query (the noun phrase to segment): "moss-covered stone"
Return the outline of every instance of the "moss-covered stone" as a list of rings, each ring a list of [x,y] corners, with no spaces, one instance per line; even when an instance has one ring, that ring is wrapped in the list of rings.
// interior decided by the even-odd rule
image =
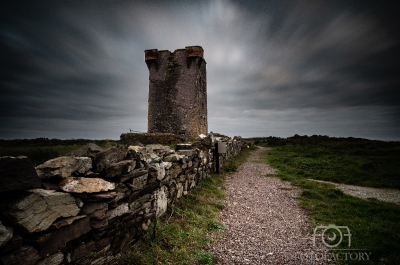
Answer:
[[[135,210],[136,209],[143,205],[143,204],[151,199],[151,194],[147,194],[139,198],[130,204],[130,206],[129,206],[131,210]]]

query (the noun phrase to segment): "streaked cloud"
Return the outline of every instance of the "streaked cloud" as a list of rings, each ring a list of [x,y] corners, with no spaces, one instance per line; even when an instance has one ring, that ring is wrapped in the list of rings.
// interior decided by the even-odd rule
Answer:
[[[0,11],[1,92],[0,105],[0,138],[32,138],[36,137],[81,138],[107,138],[118,139],[120,134],[132,130],[147,131],[148,70],[144,62],[144,50],[152,48],[173,50],[191,45],[203,45],[207,65],[209,129],[230,135],[254,136],[306,134],[321,134],[400,140],[400,81],[398,77],[399,63],[392,55],[399,54],[398,24],[390,23],[394,14],[374,3],[364,3],[328,1],[249,1],[218,0],[214,1],[91,1],[61,2],[45,1],[11,5]]]

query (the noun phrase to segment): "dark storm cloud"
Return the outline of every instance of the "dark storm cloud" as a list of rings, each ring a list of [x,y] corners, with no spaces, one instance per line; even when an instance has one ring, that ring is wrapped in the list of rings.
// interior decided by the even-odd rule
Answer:
[[[310,2],[305,7],[298,4],[286,7],[284,18],[272,24],[273,29],[268,32],[264,41],[264,50],[254,57],[262,61],[253,61],[260,66],[248,72],[242,84],[230,87],[237,97],[227,96],[228,106],[233,106],[229,112],[246,116],[256,115],[258,119],[253,119],[250,127],[253,132],[255,127],[266,128],[277,127],[278,135],[290,135],[296,133],[296,128],[309,128],[304,133],[326,134],[340,136],[350,135],[367,136],[379,135],[388,139],[393,136],[398,140],[400,111],[399,106],[400,95],[398,74],[399,62],[396,58],[399,43],[395,33],[397,28],[385,27],[371,10],[363,8],[356,14],[351,9],[327,10],[326,3],[321,2],[308,9]],[[329,122],[321,123],[317,117]],[[300,121],[299,126],[295,126],[295,120]],[[278,130],[286,126],[286,130]],[[274,116],[280,117],[274,120]],[[263,135],[269,135],[266,131]],[[243,130],[245,135],[248,131]]]
[[[132,62],[120,58],[114,53],[118,48],[113,47],[119,33],[117,25],[113,24],[112,12],[106,7],[92,6],[87,4],[79,5],[75,3],[65,5],[48,2],[35,3],[15,4],[8,9],[2,9],[3,18],[0,31],[1,41],[1,81],[0,118],[2,125],[2,137],[15,138],[25,133],[26,137],[34,137],[50,135],[57,137],[79,137],[84,134],[90,139],[90,131],[94,136],[96,130],[103,132],[101,138],[111,138],[109,124],[116,120],[122,120],[132,114],[146,116],[146,111],[134,98],[146,100],[146,92],[131,93],[135,85],[140,85],[141,81],[131,82],[131,72],[137,68]],[[126,124],[122,132],[127,131],[130,125]],[[92,124],[103,124],[97,128]],[[127,124],[131,124],[131,120],[126,120]],[[89,122],[93,126],[86,126]],[[121,131],[121,126],[116,126]],[[70,127],[71,123],[76,124]]]
[[[307,134],[326,134],[336,136],[358,136],[385,139],[400,139],[399,43],[397,15],[390,3],[371,1],[217,1],[60,1],[21,2],[10,4],[0,10],[0,84],[1,88],[0,109],[0,138],[38,137],[43,136],[65,138],[116,138],[130,128],[146,132],[147,118],[148,72],[144,60],[143,50],[151,48],[174,50],[191,45],[203,45],[207,65],[209,129],[232,135],[253,136]]]

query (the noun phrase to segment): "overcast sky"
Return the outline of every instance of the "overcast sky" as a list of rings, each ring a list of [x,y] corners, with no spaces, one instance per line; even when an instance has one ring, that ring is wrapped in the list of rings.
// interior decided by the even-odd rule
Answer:
[[[120,134],[131,130],[147,132],[148,72],[144,59],[144,49],[173,50],[193,45],[202,45],[207,65],[208,115],[210,131],[245,137],[259,136],[326,135],[340,137],[357,137],[385,140],[400,140],[400,27],[397,8],[385,1],[245,1],[225,0],[203,1],[123,1],[114,0],[14,1],[0,5],[0,139],[34,138],[39,137],[67,139],[77,138],[100,139],[119,139]]]

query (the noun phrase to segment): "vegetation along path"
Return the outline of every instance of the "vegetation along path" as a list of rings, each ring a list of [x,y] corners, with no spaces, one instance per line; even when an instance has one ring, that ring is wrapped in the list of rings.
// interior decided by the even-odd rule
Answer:
[[[299,207],[296,199],[300,193],[299,188],[291,186],[289,182],[283,182],[277,178],[264,176],[274,174],[276,170],[264,163],[260,163],[260,154],[268,148],[260,147],[257,151],[253,152],[247,162],[241,165],[236,173],[226,177],[226,197],[222,202],[227,206],[220,214],[220,221],[225,224],[224,237],[210,246],[210,250],[215,256],[216,264],[321,264],[334,263],[329,260],[320,260],[310,259],[305,255],[311,255],[315,257],[323,257],[328,250],[320,242],[314,247],[312,235],[308,232],[312,230],[313,224],[308,220],[306,210]]]

